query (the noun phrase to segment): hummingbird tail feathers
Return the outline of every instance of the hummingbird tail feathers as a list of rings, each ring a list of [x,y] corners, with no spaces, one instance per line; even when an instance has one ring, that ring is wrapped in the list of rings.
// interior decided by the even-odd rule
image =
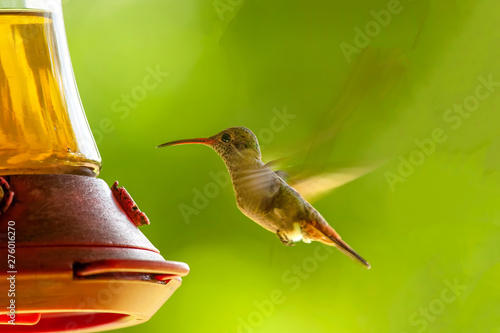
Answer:
[[[363,265],[368,269],[370,269],[371,265],[355,251],[345,242],[341,239],[340,238],[336,239],[337,238],[331,238],[327,236],[329,238],[333,241],[336,247],[343,253],[357,261]]]
[[[300,224],[303,234],[306,233],[308,239],[313,240],[319,241],[325,244],[330,246],[334,246],[346,255],[350,257],[356,261],[360,263],[368,269],[371,268],[370,264],[355,251],[345,242],[341,238],[338,234],[332,227],[327,224],[321,223],[317,221],[314,220],[310,221],[302,221]]]

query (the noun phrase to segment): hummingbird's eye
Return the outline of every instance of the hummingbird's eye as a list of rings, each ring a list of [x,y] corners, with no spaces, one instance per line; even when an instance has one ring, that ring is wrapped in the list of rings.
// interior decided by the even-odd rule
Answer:
[[[231,140],[231,135],[227,133],[226,133],[221,136],[221,140],[226,143],[230,142]]]

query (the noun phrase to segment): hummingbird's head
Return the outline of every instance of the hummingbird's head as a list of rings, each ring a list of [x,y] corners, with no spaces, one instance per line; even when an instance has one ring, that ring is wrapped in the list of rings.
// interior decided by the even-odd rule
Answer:
[[[210,146],[213,149],[222,157],[225,162],[238,161],[242,159],[261,159],[261,154],[257,138],[250,129],[243,127],[231,127],[220,132],[208,138],[201,138],[173,141],[159,145],[157,148],[161,147],[184,144],[202,144]]]
[[[214,142],[210,145],[224,160],[229,159],[238,159],[242,157],[249,158],[261,158],[260,147],[257,138],[251,130],[245,127],[230,127],[209,138]]]

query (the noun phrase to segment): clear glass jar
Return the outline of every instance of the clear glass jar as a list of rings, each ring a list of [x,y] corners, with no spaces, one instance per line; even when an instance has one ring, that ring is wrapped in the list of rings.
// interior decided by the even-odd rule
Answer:
[[[58,173],[87,174],[95,176],[99,173],[101,162],[100,156],[86,118],[75,82],[67,44],[60,0],[0,0],[0,175]]]

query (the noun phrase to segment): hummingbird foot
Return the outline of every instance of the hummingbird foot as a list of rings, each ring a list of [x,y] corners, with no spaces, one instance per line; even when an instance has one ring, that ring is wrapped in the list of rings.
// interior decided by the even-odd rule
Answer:
[[[294,242],[287,237],[285,233],[284,233],[280,230],[279,229],[276,233],[278,237],[282,243],[288,246],[294,246],[295,244]]]

